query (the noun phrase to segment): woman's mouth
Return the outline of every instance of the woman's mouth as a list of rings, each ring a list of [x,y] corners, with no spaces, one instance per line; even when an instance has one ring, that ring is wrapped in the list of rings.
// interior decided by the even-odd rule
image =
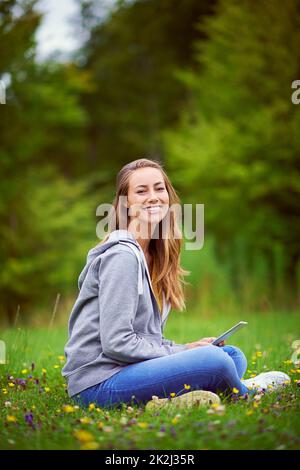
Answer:
[[[151,206],[148,206],[142,209],[152,214],[155,213],[159,213],[162,207],[161,205],[155,205]]]

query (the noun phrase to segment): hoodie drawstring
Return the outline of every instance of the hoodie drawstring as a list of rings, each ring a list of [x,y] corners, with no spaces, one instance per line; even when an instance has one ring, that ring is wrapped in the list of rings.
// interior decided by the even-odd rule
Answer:
[[[126,245],[131,248],[137,257],[139,264],[139,269],[138,267],[139,272],[138,273],[138,294],[141,295],[143,294],[143,282],[142,271],[142,267],[141,262],[142,264],[141,258],[138,252],[138,250],[132,243],[128,243],[121,241],[119,243]]]

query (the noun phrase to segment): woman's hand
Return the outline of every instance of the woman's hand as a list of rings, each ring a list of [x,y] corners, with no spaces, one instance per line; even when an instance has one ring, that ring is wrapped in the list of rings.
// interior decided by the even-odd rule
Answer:
[[[197,341],[191,343],[187,343],[188,350],[189,349],[190,349],[203,346],[211,345],[211,343],[217,338],[215,337],[206,337],[208,338],[203,338]],[[218,345],[219,346],[223,346],[225,345],[225,341],[221,341]]]

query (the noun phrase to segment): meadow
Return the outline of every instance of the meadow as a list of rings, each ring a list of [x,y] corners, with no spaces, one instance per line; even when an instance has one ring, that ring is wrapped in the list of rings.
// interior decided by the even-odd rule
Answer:
[[[245,378],[267,370],[282,370],[289,374],[293,383],[279,390],[245,399],[239,398],[233,394],[231,398],[221,396],[222,403],[218,406],[180,410],[173,408],[147,413],[142,405],[122,405],[122,409],[105,410],[92,403],[88,409],[81,409],[67,396],[65,383],[60,372],[65,360],[63,350],[67,335],[66,325],[40,328],[19,327],[2,330],[0,338],[6,342],[6,364],[1,364],[1,377],[0,398],[1,402],[0,449],[152,449],[264,449],[283,450],[300,448],[300,408],[299,404],[300,386],[300,366],[291,361],[293,341],[300,338],[299,312],[243,313],[244,318],[218,314],[200,317],[195,311],[181,313],[171,312],[164,334],[168,338],[180,342],[189,342],[205,336],[216,336],[241,319],[249,321],[248,327],[235,334],[227,344],[234,344],[244,351],[249,362]]]

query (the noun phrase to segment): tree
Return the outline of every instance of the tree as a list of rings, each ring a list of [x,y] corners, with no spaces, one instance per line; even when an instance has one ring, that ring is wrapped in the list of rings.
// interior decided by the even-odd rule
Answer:
[[[272,283],[275,247],[279,246],[284,250],[286,262],[285,273],[286,287],[290,286],[294,296],[297,289],[297,272],[300,256],[300,210],[299,205],[300,187],[299,138],[300,108],[291,103],[291,84],[300,74],[299,44],[300,40],[300,5],[298,0],[292,0],[286,4],[276,0],[260,0],[254,3],[249,0],[221,0],[218,5],[215,15],[206,19],[200,27],[207,33],[208,41],[195,44],[195,56],[199,64],[199,71],[185,70],[177,73],[178,78],[183,81],[190,90],[190,105],[182,116],[181,123],[176,129],[164,134],[168,157],[167,163],[173,170],[173,177],[185,195],[195,192],[197,200],[206,204],[206,228],[215,234],[220,251],[229,254],[235,239],[242,237],[247,240],[250,265],[252,255],[263,252],[270,262],[270,279]]]

